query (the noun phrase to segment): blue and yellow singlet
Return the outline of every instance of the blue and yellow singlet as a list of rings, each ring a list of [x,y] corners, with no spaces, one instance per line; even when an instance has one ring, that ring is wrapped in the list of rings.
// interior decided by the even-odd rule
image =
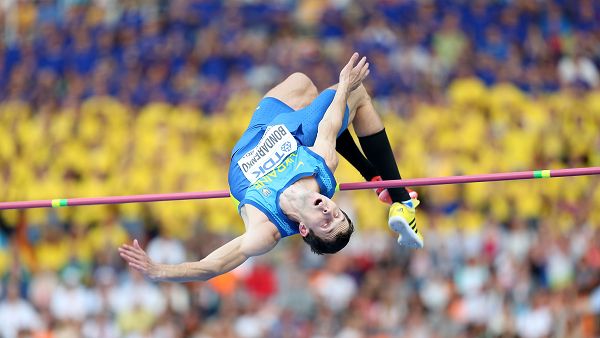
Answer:
[[[258,153],[247,152],[238,162],[232,161],[229,176],[231,191],[232,195],[240,202],[238,209],[247,203],[261,210],[278,229],[282,238],[298,233],[298,224],[290,219],[284,214],[279,205],[279,196],[285,189],[303,177],[314,176],[320,188],[320,193],[330,198],[334,195],[336,184],[335,177],[326,164],[323,158],[307,147],[296,144],[290,149],[287,141],[295,142],[293,138],[286,140],[285,135],[279,140],[273,138],[273,150],[269,155],[268,148],[269,142],[261,142],[266,139],[263,137],[254,150],[261,149],[261,143],[265,150],[260,157]],[[260,169],[269,168],[269,163],[274,168],[262,174]],[[288,154],[282,156],[282,151],[277,149],[293,150]],[[279,162],[264,160],[270,157]],[[254,167],[244,171],[251,163]],[[254,171],[256,176],[251,176]]]

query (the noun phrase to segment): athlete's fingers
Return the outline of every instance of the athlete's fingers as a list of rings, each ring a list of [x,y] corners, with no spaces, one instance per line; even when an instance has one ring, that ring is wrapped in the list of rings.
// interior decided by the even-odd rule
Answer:
[[[135,250],[135,248],[125,243],[123,244],[122,244],[120,248],[130,250]]]
[[[134,251],[127,250],[123,250],[119,252],[122,253],[132,257],[134,257],[139,260],[145,260],[147,257],[148,256],[144,253],[142,253]]]
[[[123,254],[121,254],[121,258],[125,260],[128,264],[139,264],[139,262],[137,262],[137,260],[133,258]]]
[[[124,246],[122,246],[118,248],[118,251],[120,254],[125,253],[131,251],[130,249]]]
[[[340,75],[345,74],[347,75],[351,73],[349,72],[352,72],[352,60],[350,60],[344,67],[340,73]]]
[[[355,69],[353,70],[360,71],[365,64],[367,59],[366,56],[363,56],[363,57],[354,68]]]
[[[119,248],[119,253],[128,255],[129,256],[134,257],[140,260],[142,260],[146,258],[147,256],[144,252],[140,252],[133,249],[123,248]]]
[[[130,252],[144,252],[136,248],[126,244],[124,244],[118,249]]]
[[[144,250],[140,247],[138,242],[137,239],[135,239],[132,246],[128,244],[124,243],[121,247],[128,250],[140,252],[144,252]]]
[[[137,262],[139,263],[145,260],[137,256],[128,252],[120,252],[120,256],[124,259],[129,262]]]
[[[362,81],[365,78],[369,71],[369,63],[366,63],[361,69],[359,74]]]
[[[131,264],[131,263],[135,262],[135,259],[132,258],[124,254],[122,254],[120,255],[122,259],[123,259],[127,262]]]
[[[353,71],[357,72],[361,72],[360,71],[366,62],[366,57],[363,57],[356,65],[353,69]]]
[[[353,66],[358,58],[359,56],[360,55],[356,52],[354,52],[349,61],[348,64]]]
[[[119,254],[124,258],[134,259],[142,262],[143,258],[138,255],[130,251],[119,251]]]
[[[359,56],[359,54],[355,52],[351,57],[348,62],[345,68],[353,69],[355,63]]]
[[[121,247],[130,249],[131,250],[136,250],[138,249],[134,246],[126,243],[123,243]]]
[[[128,265],[133,268],[143,273],[147,272],[146,271],[146,268],[140,265],[130,262]]]

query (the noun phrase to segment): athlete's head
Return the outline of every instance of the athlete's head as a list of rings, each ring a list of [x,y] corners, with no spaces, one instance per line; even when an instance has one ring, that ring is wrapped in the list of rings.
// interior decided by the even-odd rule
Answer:
[[[346,246],[354,230],[352,222],[345,212],[340,209],[332,200],[325,196],[317,193],[310,193],[305,198],[305,207],[300,210],[299,215],[299,231],[305,242],[310,245],[312,252],[319,254],[331,254],[337,252]]]

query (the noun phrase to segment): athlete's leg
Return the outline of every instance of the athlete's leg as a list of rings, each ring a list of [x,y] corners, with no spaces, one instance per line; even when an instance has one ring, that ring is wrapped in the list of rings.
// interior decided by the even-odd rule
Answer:
[[[351,111],[351,122],[358,137],[362,137],[373,134],[382,130],[384,127],[383,123],[379,115],[376,111],[374,107],[370,96],[363,85],[360,85],[357,89],[350,93],[348,100],[348,104]]]
[[[363,154],[356,144],[348,128],[337,137],[336,144],[336,151],[343,157],[364,177],[366,181],[370,181],[379,176],[377,169],[374,166]],[[350,124],[355,115],[358,101],[356,100],[357,96],[351,96],[348,103],[350,114],[348,123]],[[327,89],[337,90],[337,85],[333,85]]]
[[[308,76],[302,73],[296,72],[287,77],[284,81],[280,83],[266,93],[264,97],[272,97],[281,101],[293,109],[296,110],[303,108],[312,102],[318,96],[318,91],[316,87]]]
[[[238,152],[240,148],[251,142],[256,135],[279,116],[288,114],[309,104],[317,95],[317,89],[309,78],[305,75],[301,73],[293,73],[282,82],[267,92],[254,111],[248,127],[235,146],[232,152],[233,155]]]
[[[352,123],[359,140],[361,147],[367,158],[378,170],[384,180],[390,180],[401,179],[394,155],[382,121],[379,115],[373,106],[372,101],[365,88],[361,85],[349,95],[353,98],[352,102],[356,105],[356,112]],[[388,189],[393,202],[398,202],[407,201],[411,199],[408,192],[405,188],[398,188],[394,189]]]
[[[351,93],[348,102],[355,111],[352,122],[359,139],[360,145],[367,158],[377,169],[384,180],[392,180],[401,179],[392,149],[382,121],[375,109],[369,96],[363,85]],[[410,195],[406,188],[387,189],[393,203],[390,209],[388,224],[395,232],[399,233],[398,242],[402,245],[414,248],[422,248],[424,244],[422,235],[418,232],[415,212],[415,208],[418,204],[418,200],[412,200]]]
[[[364,155],[356,144],[348,128],[337,137],[336,144],[336,151],[350,163],[363,177],[367,181],[373,180],[377,177],[379,177],[379,173],[372,163],[366,159]]]

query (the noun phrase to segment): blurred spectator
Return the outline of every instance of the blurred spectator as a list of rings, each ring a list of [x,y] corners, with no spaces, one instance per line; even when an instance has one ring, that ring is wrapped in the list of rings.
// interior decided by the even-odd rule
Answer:
[[[98,312],[98,302],[93,295],[81,284],[82,272],[72,267],[67,267],[63,272],[63,283],[58,285],[53,291],[50,306],[50,311],[53,317],[60,321],[73,321],[82,322],[88,316],[94,313]]]
[[[526,309],[524,314],[518,317],[516,324],[516,330],[519,335],[527,338],[546,337],[551,334],[553,328],[552,315],[549,307],[545,304],[546,300],[546,296],[539,293],[535,295],[533,302],[533,307],[530,309]]]
[[[134,317],[138,315],[145,317],[157,318],[164,310],[166,305],[165,295],[161,293],[157,286],[148,282],[139,274],[133,274],[132,279],[120,284],[115,288],[111,289],[110,299],[111,303],[111,309],[120,317],[122,313],[126,322],[129,322],[130,314]],[[133,326],[135,320],[131,319]]]
[[[468,41],[465,35],[459,25],[460,21],[457,13],[451,12],[450,13],[446,13],[441,23],[440,30],[434,33],[433,42],[433,47],[436,54],[440,59],[445,67],[452,69],[459,60],[459,58],[467,47]]]
[[[6,290],[6,298],[2,301],[0,301],[0,324],[0,331],[2,337],[11,338],[15,338],[20,337],[21,332],[37,330],[43,328],[43,323],[34,307],[27,300],[20,298],[19,291],[17,284],[13,281],[8,283]]]
[[[111,318],[111,314],[107,311],[101,311],[85,320],[82,326],[81,333],[82,337],[87,338],[116,338],[121,336],[119,329],[113,318]]]
[[[140,300],[134,300],[129,310],[124,311],[117,315],[117,321],[119,326],[119,330],[127,337],[137,337],[149,334],[156,318],[150,310],[144,307]]]
[[[560,79],[563,85],[569,85],[581,82],[589,88],[596,88],[600,81],[598,69],[591,59],[583,55],[582,51],[578,48],[575,49],[572,56],[564,56],[560,61],[558,65],[558,70]]]
[[[335,258],[330,260],[329,261],[330,267],[319,274],[314,281],[314,287],[318,295],[322,298],[324,303],[329,309],[335,313],[338,313],[349,307],[350,302],[357,292],[357,287],[354,280],[345,272],[345,258]]]
[[[185,249],[181,242],[169,235],[169,230],[162,226],[159,226],[159,235],[153,238],[149,243],[147,249],[147,253],[152,260],[162,264],[178,264],[186,261],[186,256]]]

